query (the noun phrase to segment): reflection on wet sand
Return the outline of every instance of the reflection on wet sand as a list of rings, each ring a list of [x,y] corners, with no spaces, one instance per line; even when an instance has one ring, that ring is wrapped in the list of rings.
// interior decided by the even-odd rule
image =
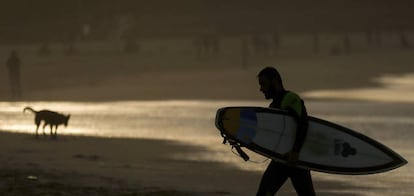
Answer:
[[[160,183],[173,189],[188,190],[195,190],[214,195],[224,195],[230,192],[236,195],[253,195],[262,172],[268,162],[260,164],[247,163],[232,154],[229,147],[221,144],[222,139],[214,125],[214,117],[217,108],[225,106],[245,105],[266,106],[264,101],[180,101],[141,101],[86,103],[80,102],[33,102],[29,104],[37,108],[49,108],[72,114],[71,126],[60,130],[62,136],[56,141],[45,138],[35,139],[33,129],[33,116],[21,113],[22,108],[29,103],[0,102],[1,129],[28,134],[21,135],[2,132],[4,156],[2,158],[7,167],[36,168],[61,175],[58,171],[74,170],[82,174],[92,174],[98,176],[109,176],[132,183],[139,183],[145,186],[158,186]],[[308,101],[309,113],[357,130],[383,143],[399,153],[409,161],[413,160],[414,154],[410,151],[413,147],[411,140],[414,136],[411,130],[414,126],[410,119],[414,116],[414,104],[360,102],[346,101],[316,101]],[[388,195],[409,195],[412,191],[409,185],[414,181],[413,169],[410,164],[389,172],[380,174],[363,176],[345,176],[319,173],[314,172],[316,189],[320,195]],[[296,195],[290,185],[282,190],[285,195]],[[255,160],[265,160],[261,157],[251,156]],[[239,189],[241,184],[243,189]]]

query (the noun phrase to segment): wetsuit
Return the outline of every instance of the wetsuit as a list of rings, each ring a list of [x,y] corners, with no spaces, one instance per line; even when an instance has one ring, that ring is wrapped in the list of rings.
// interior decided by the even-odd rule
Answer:
[[[272,196],[276,193],[289,177],[296,191],[299,196],[314,196],[315,194],[310,171],[292,166],[272,160],[262,177],[257,194],[257,196]],[[291,151],[299,152],[304,142],[306,135],[308,126],[307,113],[302,99],[295,93],[288,91],[284,91],[277,95],[269,107],[272,108],[276,108],[286,110],[294,115],[298,124],[295,143]]]

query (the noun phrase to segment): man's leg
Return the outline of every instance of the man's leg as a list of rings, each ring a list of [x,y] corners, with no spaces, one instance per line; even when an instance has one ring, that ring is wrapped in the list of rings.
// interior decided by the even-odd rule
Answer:
[[[272,196],[277,192],[287,179],[288,177],[288,170],[289,170],[286,165],[273,161],[271,161],[271,162],[264,173],[261,180],[257,194],[257,196]]]
[[[301,169],[295,168],[291,168],[290,176],[291,180],[292,183],[296,191],[299,196],[314,196],[315,194],[311,175],[310,170]]]

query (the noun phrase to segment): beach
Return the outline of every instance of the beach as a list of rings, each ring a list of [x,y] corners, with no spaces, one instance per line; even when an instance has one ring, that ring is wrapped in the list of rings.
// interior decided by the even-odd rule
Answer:
[[[221,144],[222,139],[213,125],[215,108],[225,105],[264,105],[265,101],[190,101],[155,101],[81,102],[2,102],[0,111],[2,130],[0,140],[2,147],[0,160],[2,164],[1,173],[6,180],[0,184],[0,192],[4,195],[24,195],[28,188],[35,195],[105,195],[254,195],[262,173],[269,161],[261,157],[252,156],[252,160],[259,163],[245,162],[231,152],[230,146]],[[403,103],[376,103],[360,101],[320,101],[307,101],[309,111],[313,115],[345,125],[382,142],[403,156],[410,162],[413,158],[411,138],[414,136],[411,130],[414,125],[412,119],[414,105]],[[313,172],[314,185],[318,195],[358,195],[362,196],[383,195],[410,195],[413,169],[409,164],[391,171],[379,174],[359,176],[345,176]],[[69,112],[74,116],[68,127],[60,127],[57,139],[51,139],[46,128],[46,136],[34,137],[33,115],[23,114],[21,110],[25,104],[31,104],[34,108],[49,107]],[[281,195],[296,195],[289,181],[280,190]],[[188,111],[197,111],[190,115]]]
[[[237,171],[237,169],[211,162],[196,162],[176,160],[171,156],[175,153],[183,153],[187,152],[196,153],[204,151],[196,146],[191,146],[167,141],[117,138],[100,138],[90,137],[60,136],[56,141],[46,137],[37,139],[31,134],[21,134],[1,132],[1,149],[2,174],[3,178],[0,188],[1,195],[23,195],[26,191],[35,195],[116,195],[228,195],[230,190],[226,188],[229,184],[219,183],[223,180],[233,183],[231,177],[243,177],[247,179],[258,178],[257,174]]]
[[[202,161],[180,160],[173,157],[174,153],[184,153],[190,156],[207,150],[196,146],[159,140],[154,140],[119,138],[103,138],[72,136],[60,136],[56,141],[46,137],[37,139],[31,134],[21,134],[5,132],[1,132],[1,158],[2,166],[1,170],[2,181],[0,185],[0,194],[6,195],[142,195],[254,195],[260,178],[260,172],[241,170],[233,166],[211,161]],[[350,183],[314,177],[314,184],[318,195],[365,195],[363,194],[355,194],[359,189],[362,193],[371,187],[358,186]],[[280,194],[285,195],[295,195],[292,187],[288,181],[281,189]]]
[[[88,104],[101,103],[117,108],[117,102],[146,101],[161,101],[160,108],[166,100],[174,110],[175,99],[180,104],[205,104],[206,99],[234,103],[244,100],[263,101],[262,95],[258,89],[256,73],[265,66],[275,66],[281,71],[287,88],[310,97],[304,97],[315,113],[361,129],[403,151],[403,156],[412,156],[408,149],[412,147],[408,141],[394,143],[391,135],[379,136],[375,129],[394,130],[395,121],[399,127],[398,133],[412,130],[412,125],[404,121],[413,115],[406,109],[411,107],[410,98],[399,102],[396,110],[392,99],[376,100],[377,94],[349,97],[339,94],[327,96],[318,91],[327,92],[377,88],[384,90],[384,83],[378,82],[378,78],[385,76],[401,77],[414,72],[414,57],[412,49],[404,50],[397,49],[359,52],[355,54],[334,56],[326,55],[313,56],[303,55],[299,57],[287,54],[277,57],[265,57],[255,56],[247,67],[241,67],[237,52],[211,60],[199,61],[192,58],[184,59],[188,54],[193,55],[184,48],[165,54],[161,57],[153,51],[144,51],[137,55],[127,55],[104,51],[84,51],[77,55],[70,56],[55,54],[49,57],[39,57],[35,53],[36,46],[17,46],[21,52],[23,62],[22,71],[23,98],[16,100],[10,99],[7,73],[5,69],[0,69],[0,98],[5,105],[19,105],[12,111],[2,111],[6,114],[14,112],[14,117],[18,116],[17,127],[24,121],[25,126],[0,130],[0,176],[4,179],[0,184],[0,195],[226,195],[245,196],[254,195],[266,163],[250,166],[257,169],[239,168],[244,162],[230,152],[229,148],[223,145],[218,134],[213,140],[220,150],[220,157],[210,147],[186,140],[174,139],[174,132],[167,137],[116,137],[95,134],[85,135],[81,134],[83,124],[75,119],[88,111]],[[405,186],[412,181],[411,175],[400,181],[379,180],[372,184],[357,185],[353,180],[372,181],[375,177],[354,177],[341,179],[315,173],[314,182],[318,195],[371,195],[380,193],[398,195],[409,195],[410,189]],[[32,116],[21,116],[22,106],[53,107],[68,112],[70,107],[58,107],[68,101],[81,104],[78,112],[56,140],[45,137],[34,138]],[[212,122],[215,113],[205,116],[200,113],[196,122],[206,126],[209,130],[216,131]],[[376,113],[375,107],[382,107],[385,102],[385,118],[366,118]],[[280,195],[297,195],[288,181],[282,188]],[[360,119],[354,109],[361,107],[360,102],[376,102],[367,106],[369,110],[361,110],[364,118]],[[391,176],[404,176],[403,172],[412,172],[411,167],[391,172]],[[169,126],[178,130],[182,124],[190,124],[195,121],[177,121]],[[0,50],[0,59],[5,59],[8,53],[5,47]],[[120,123],[110,122],[108,117],[101,119],[116,128]],[[397,117],[386,123],[378,123],[397,113]],[[402,97],[407,89],[390,92]],[[357,104],[345,102],[331,102],[330,100],[354,100]],[[132,128],[145,133],[145,126]],[[97,134],[102,130],[89,124]],[[151,119],[150,112],[139,114]],[[171,130],[153,129],[167,134]],[[112,115],[124,118],[120,112]],[[387,179],[387,174],[381,175],[380,179]],[[328,110],[317,111],[327,105]],[[340,118],[344,110],[347,118]],[[3,121],[15,122],[9,118]],[[390,184],[386,189],[380,187]],[[110,108],[103,111],[110,113]],[[231,157],[229,162],[223,160]]]

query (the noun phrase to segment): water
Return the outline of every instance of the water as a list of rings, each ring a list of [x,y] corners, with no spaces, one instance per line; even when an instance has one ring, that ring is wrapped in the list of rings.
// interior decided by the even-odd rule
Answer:
[[[409,74],[397,75],[391,75],[387,74],[373,79],[374,84],[375,83],[379,85],[376,87],[363,87],[351,89],[339,89],[341,90],[330,89],[310,91],[301,95],[304,96],[314,98],[349,99],[363,100],[374,101],[383,101],[390,102],[388,101],[399,102],[412,103],[414,100],[414,73],[407,73]]]
[[[35,126],[33,122],[33,116],[30,112],[22,113],[24,106],[31,106],[34,110],[47,109],[59,111],[65,114],[71,114],[70,125],[68,128],[59,127],[59,134],[76,134],[109,137],[122,137],[145,138],[161,139],[198,142],[202,140],[216,139],[218,133],[214,126],[214,120],[216,108],[227,106],[228,102],[183,101],[182,101],[134,101],[130,102],[102,102],[98,103],[80,102],[51,102],[11,103],[6,102],[0,103],[0,129],[5,130],[12,130],[18,132],[26,132],[30,133],[34,132]],[[236,102],[237,105],[253,105],[262,104],[258,102]]]
[[[237,157],[232,155],[229,147],[221,144],[222,139],[214,125],[215,112],[218,108],[228,106],[267,106],[268,102],[262,101],[136,101],[112,102],[0,102],[0,130],[5,130],[17,132],[34,133],[35,126],[33,122],[33,116],[30,112],[22,113],[24,106],[30,106],[37,110],[45,108],[72,114],[68,128],[59,127],[58,134],[71,135],[85,135],[105,137],[126,137],[170,140],[202,146],[208,149],[205,153],[191,155],[185,154],[175,154],[176,159],[207,160],[221,162],[239,167],[240,169],[252,171],[262,171],[267,164],[246,163]],[[364,176],[344,176],[318,173],[314,173],[315,178],[329,180],[351,184],[365,188],[348,190],[336,190],[340,192],[362,195],[411,195],[414,190],[411,185],[414,181],[414,167],[410,163],[414,157],[413,144],[414,132],[414,104],[403,103],[341,101],[306,101],[310,115],[326,119],[354,129],[383,143],[403,156],[409,161],[408,165],[386,173]],[[254,160],[260,161],[265,159],[259,156],[252,156]]]

